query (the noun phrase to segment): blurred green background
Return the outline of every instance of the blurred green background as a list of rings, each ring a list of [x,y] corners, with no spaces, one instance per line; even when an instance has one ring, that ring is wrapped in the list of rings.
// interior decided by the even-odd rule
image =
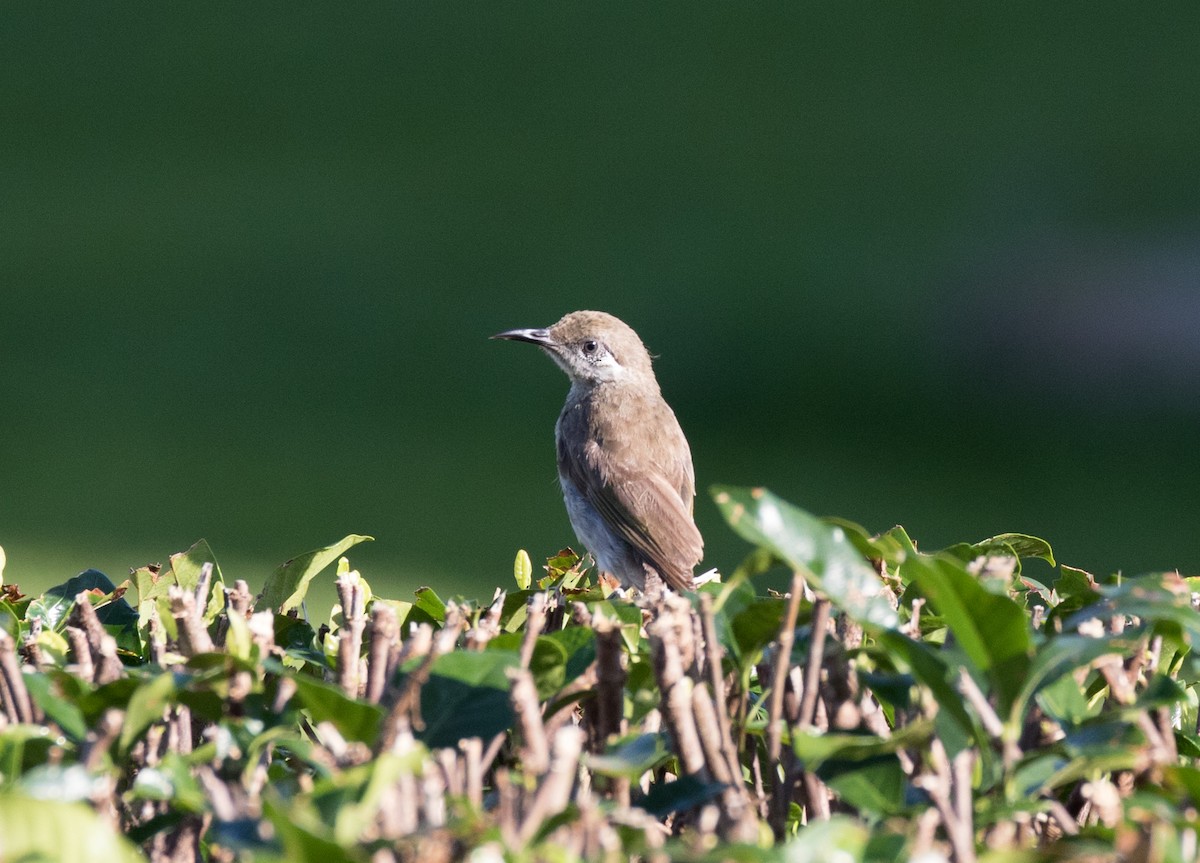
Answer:
[[[258,585],[276,563],[355,531],[378,538],[350,555],[378,591],[398,596],[423,582],[477,597],[508,581],[518,547],[540,558],[573,541],[556,486],[551,433],[567,381],[538,351],[486,338],[508,327],[546,325],[573,308],[604,308],[628,320],[658,356],[658,377],[692,442],[699,483],[765,484],[814,513],[843,515],[878,531],[902,522],[926,549],[1012,530],[1046,536],[1063,561],[1095,570],[1200,569],[1200,338],[1200,64],[1196,7],[1142,6],[1121,17],[1084,4],[355,4],[53,5],[5,3],[0,30],[0,542],[8,556],[5,579],[36,591],[91,566],[114,577],[208,538],[227,575]],[[703,494],[697,508],[709,564],[731,570],[744,551]]]

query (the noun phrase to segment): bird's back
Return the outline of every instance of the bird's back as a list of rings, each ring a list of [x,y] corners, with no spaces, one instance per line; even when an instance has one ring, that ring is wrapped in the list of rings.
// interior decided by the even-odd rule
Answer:
[[[655,387],[633,389],[615,386],[573,387],[559,419],[558,468],[573,525],[601,564],[624,582],[642,583],[645,565],[651,566],[665,582],[677,589],[691,589],[693,569],[702,557],[703,541],[693,521],[694,475],[688,444],[674,414]],[[618,539],[617,550],[626,552],[622,561],[616,553],[597,553],[597,547],[614,544],[594,535],[604,526]],[[564,441],[583,442],[581,446],[565,445]],[[572,490],[579,496],[572,502]]]

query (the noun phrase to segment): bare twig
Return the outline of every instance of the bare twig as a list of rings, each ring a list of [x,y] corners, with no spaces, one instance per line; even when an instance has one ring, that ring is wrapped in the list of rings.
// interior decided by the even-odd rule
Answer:
[[[67,621],[68,625],[79,627],[85,634],[93,658],[98,657],[105,631],[90,600],[88,592],[80,592],[75,597],[74,605]]]
[[[398,635],[399,629],[396,614],[392,607],[382,602],[377,602],[372,607],[370,618],[368,646],[367,679],[364,697],[368,702],[377,704],[381,702],[385,690],[395,670],[395,663],[399,653]]]
[[[791,654],[794,641],[796,623],[805,582],[804,577],[799,573],[794,573],[792,580],[788,604],[781,627],[776,649],[772,672],[771,694],[768,709],[767,750],[769,762],[775,763],[779,762],[784,719],[782,712],[784,693],[788,671],[791,665]],[[807,688],[804,694],[807,698],[808,692]]]
[[[365,593],[360,578],[355,571],[338,575],[336,584],[343,615],[343,625],[338,634],[337,672],[339,685],[346,694],[353,698],[359,695],[362,639],[366,623],[364,611]]]
[[[700,615],[706,660],[716,713],[721,748],[730,773],[740,784],[741,780],[741,765],[736,742],[733,737],[729,714],[729,705],[725,685],[725,675],[723,667],[723,650],[717,637],[712,595],[706,593],[700,593]]]
[[[818,597],[814,603],[811,627],[811,634],[804,681],[804,690],[797,723],[800,728],[812,727],[815,718],[819,692],[820,676],[824,650],[824,644],[830,611],[830,600]]]
[[[623,733],[624,688],[627,676],[623,663],[622,641],[619,625],[607,617],[598,614],[593,621],[595,635],[597,680],[596,697],[591,713],[595,720],[591,724],[592,731],[591,750],[597,752],[602,751],[609,736]]]
[[[202,619],[203,609],[198,607],[194,593],[186,591],[177,586],[170,586],[168,593],[172,617],[176,620],[180,652],[188,657],[203,653],[210,652],[215,649]]]
[[[96,671],[92,656],[92,651],[88,641],[87,633],[80,627],[68,625],[64,629],[75,660],[75,672],[82,680],[94,681]]]
[[[482,806],[483,796],[482,743],[480,738],[474,737],[460,742],[459,746],[464,760],[465,784],[465,795],[471,804],[478,807]]]
[[[546,605],[547,599],[545,593],[536,593],[529,598],[527,609],[527,618],[525,632],[521,647],[520,656],[521,667],[528,669],[531,662],[537,639],[546,623]]]
[[[975,710],[985,730],[992,739],[1002,747],[1003,759],[1006,768],[1015,764],[1021,758],[1022,750],[1018,743],[1008,738],[1002,721],[967,670],[963,667],[960,671],[958,689]]]
[[[562,811],[570,800],[570,792],[582,750],[583,732],[575,726],[563,726],[555,735],[552,748],[553,752],[549,770],[534,796],[517,833],[518,842],[527,843],[536,833],[548,817]]]
[[[500,621],[506,596],[506,592],[501,588],[496,588],[491,605],[479,618],[475,626],[467,631],[465,638],[466,647],[471,650],[483,650],[489,641],[500,634]]]
[[[450,603],[447,607],[447,616],[442,629],[434,637],[427,626],[418,627],[417,633],[425,631],[425,637],[414,636],[405,643],[405,649],[414,649],[415,643],[425,646],[427,651],[421,664],[407,676],[394,704],[382,723],[380,735],[375,748],[376,754],[391,751],[407,729],[422,727],[419,712],[419,698],[421,686],[427,681],[433,664],[437,657],[453,648],[461,629],[461,616],[457,608]],[[400,655],[403,662],[405,650]]]
[[[106,632],[101,641],[99,654],[100,658],[95,674],[95,682],[102,685],[115,681],[123,675],[123,666],[118,655],[118,646],[115,638]]]
[[[662,710],[685,773],[707,778],[704,753],[697,732],[692,705],[693,680],[685,675],[679,647],[676,622],[673,613],[665,611],[648,626],[654,659],[655,670],[662,696]]]
[[[15,643],[6,631],[0,630],[0,686],[0,691],[6,716],[11,723],[29,723],[34,721],[35,716],[33,703],[26,688],[16,653]]]
[[[934,772],[920,775],[914,781],[915,785],[924,789],[933,802],[940,817],[951,845],[954,860],[958,863],[972,863],[975,859],[974,837],[970,811],[966,812],[967,820],[960,817],[960,808],[962,801],[961,790],[957,791],[955,787],[956,773],[962,770],[960,765],[953,772],[941,740],[934,737],[929,746],[930,764]],[[968,783],[966,796],[969,803],[970,792]],[[969,784],[969,770],[967,778]]]
[[[1079,832],[1079,827],[1077,823],[1065,806],[1057,800],[1053,798],[1048,798],[1045,802],[1047,811],[1063,832],[1068,835],[1077,835]]]
[[[522,746],[521,755],[523,769],[534,775],[540,775],[548,769],[550,760],[549,746],[542,720],[537,690],[530,672],[525,669],[510,669],[509,674],[512,684],[510,697],[521,733]]]

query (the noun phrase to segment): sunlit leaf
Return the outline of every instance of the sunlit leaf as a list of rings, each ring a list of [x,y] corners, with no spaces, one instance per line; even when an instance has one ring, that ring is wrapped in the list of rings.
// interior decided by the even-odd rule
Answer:
[[[362,542],[371,541],[373,537],[358,535],[349,535],[338,542],[326,547],[307,552],[280,565],[267,579],[263,589],[255,603],[255,608],[260,611],[270,608],[279,613],[284,613],[299,606],[305,598],[309,584],[314,577],[344,554],[348,549]]]
[[[525,590],[529,589],[532,583],[532,574],[533,570],[531,561],[529,555],[524,549],[520,549],[517,554],[514,563],[514,579],[519,590]]]
[[[170,556],[171,569],[179,587],[193,593],[198,586],[205,563],[212,565],[211,579],[205,596],[199,599],[204,606],[203,617],[206,623],[211,622],[224,607],[223,587],[224,582],[214,554],[206,540],[200,539],[187,550]]]
[[[0,840],[5,860],[17,861],[24,860],[85,861],[92,863],[135,863],[145,860],[134,846],[118,833],[87,804],[34,798],[15,793],[0,793]]]
[[[831,526],[840,528],[864,558],[882,561],[891,568],[898,566],[908,556],[911,543],[902,542],[895,531],[904,529],[895,529],[879,535],[872,535],[860,525],[845,519],[824,516],[823,521]]]
[[[765,489],[716,486],[712,489],[713,497],[725,518],[737,533],[752,543],[769,549],[794,569],[802,572],[842,610],[858,621],[884,627],[894,627],[898,622],[896,612],[888,598],[888,589],[840,527],[831,526],[781,499]]]
[[[444,602],[431,587],[419,587],[415,592],[414,608],[426,614],[430,620],[439,624],[444,623],[446,615],[446,607]]]

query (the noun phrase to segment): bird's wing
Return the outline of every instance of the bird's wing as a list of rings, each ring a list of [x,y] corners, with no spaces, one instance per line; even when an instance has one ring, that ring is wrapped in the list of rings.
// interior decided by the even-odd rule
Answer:
[[[668,466],[669,477],[659,471],[636,466],[611,451],[601,467],[600,446],[595,440],[590,440],[580,449],[558,446],[559,469],[597,510],[614,532],[628,543],[646,563],[653,567],[667,584],[677,590],[693,589],[693,569],[702,557],[703,541],[691,515],[694,483],[689,455],[680,464]],[[682,441],[682,434],[672,421],[673,431]],[[688,454],[683,441],[683,455]],[[646,525],[654,525],[653,532]]]

